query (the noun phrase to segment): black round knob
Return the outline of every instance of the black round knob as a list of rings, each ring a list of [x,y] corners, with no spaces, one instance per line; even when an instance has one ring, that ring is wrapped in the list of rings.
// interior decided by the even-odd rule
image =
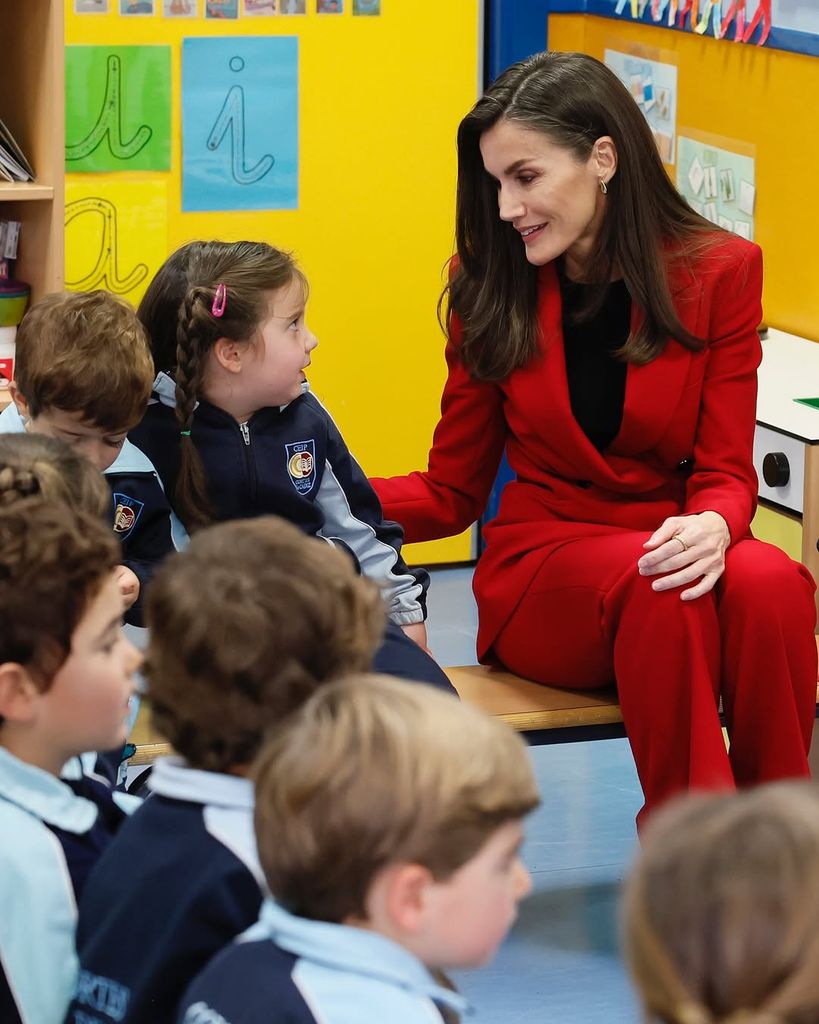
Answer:
[[[770,487],[780,487],[784,486],[789,482],[790,476],[790,470],[788,458],[786,454],[782,452],[770,452],[765,455],[763,461],[763,478],[766,484]]]

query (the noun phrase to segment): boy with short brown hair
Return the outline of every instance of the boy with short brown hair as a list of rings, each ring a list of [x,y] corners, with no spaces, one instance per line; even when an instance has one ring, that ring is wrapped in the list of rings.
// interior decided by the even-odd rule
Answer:
[[[148,458],[125,437],[141,418],[147,405],[153,379],[153,364],[145,333],[133,309],[125,301],[105,291],[49,294],[32,306],[23,319],[16,336],[15,378],[9,388],[14,402],[0,414],[0,432],[30,431],[60,438],[88,457],[104,474],[113,494],[112,517],[114,530],[123,545],[124,562],[119,581],[126,601],[132,605],[127,620],[141,626],[141,592],[159,561],[184,539],[184,531],[173,516],[155,469]]]
[[[321,688],[269,741],[256,764],[256,828],[260,860],[274,901],[265,901],[258,925],[214,959],[187,991],[180,1009],[180,1024],[208,1021],[249,1024],[420,1024],[465,1008],[465,1001],[439,982],[441,969],[482,965],[492,956],[514,919],[518,902],[530,889],[529,875],[518,857],[524,818],[540,801],[525,746],[508,727],[448,695],[387,677],[362,675]]]
[[[377,584],[356,574],[348,557],[322,540],[308,537],[288,522],[270,516],[224,523],[196,533],[186,551],[172,555],[154,576],[146,603],[150,635],[146,671],[155,726],[181,756],[158,761],[151,780],[152,795],[128,823],[98,866],[81,905],[77,936],[81,972],[68,1019],[73,1024],[163,1024],[175,1021],[177,1004],[187,984],[214,953],[257,919],[264,883],[253,832],[253,785],[246,775],[268,729],[281,721],[330,679],[369,667],[383,629],[384,609]],[[119,993],[114,1001],[100,993]]]
[[[112,793],[105,781],[82,773],[78,755],[89,749],[108,749],[124,742],[129,699],[140,657],[121,632],[123,601],[115,575],[120,549],[110,531],[96,516],[41,497],[20,498],[0,511],[0,836],[0,966],[0,1020],[14,1024],[61,1024],[77,972],[74,938],[76,907],[91,868],[124,818],[123,807],[134,806],[134,798]],[[18,492],[31,485],[29,470],[6,466],[3,473],[4,497],[15,490],[14,475],[21,477]]]
[[[22,414],[34,421],[57,412],[69,414],[78,423],[100,428],[94,441],[101,442],[108,436],[111,464],[120,446],[119,439],[142,418],[149,398],[153,379],[153,364],[144,331],[131,305],[107,291],[56,293],[47,295],[34,304],[23,319],[16,336],[16,360],[12,394]],[[94,462],[99,463],[103,457],[95,452]]]

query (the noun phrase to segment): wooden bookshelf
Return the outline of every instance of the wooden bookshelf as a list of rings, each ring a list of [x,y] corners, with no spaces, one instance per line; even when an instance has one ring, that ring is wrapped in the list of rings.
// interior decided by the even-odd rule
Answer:
[[[33,301],[50,291],[64,288],[64,23],[63,0],[0,0],[0,17],[5,45],[0,63],[0,114],[33,166],[37,180],[27,183],[0,183],[0,217],[22,221],[18,260],[14,276],[31,284]]]

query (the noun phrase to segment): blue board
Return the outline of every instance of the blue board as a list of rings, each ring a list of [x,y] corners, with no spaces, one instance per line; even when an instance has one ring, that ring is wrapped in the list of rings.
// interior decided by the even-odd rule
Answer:
[[[183,44],[182,91],[183,136],[183,192],[182,207],[184,211],[212,211],[298,208],[298,37],[241,37],[189,38]]]

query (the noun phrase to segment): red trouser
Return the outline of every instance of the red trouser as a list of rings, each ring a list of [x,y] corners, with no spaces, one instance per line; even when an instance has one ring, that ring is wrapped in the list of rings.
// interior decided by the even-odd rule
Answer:
[[[646,800],[638,820],[672,794],[689,789],[724,789],[809,773],[807,758],[815,715],[817,675],[813,581],[807,570],[772,545],[748,538],[735,543],[726,553],[726,569],[712,593],[690,602],[680,601],[681,588],[658,593],[651,590],[652,577],[640,577],[636,565],[648,533],[614,530],[610,535],[580,539],[563,544],[547,557],[494,646],[497,657],[513,672],[550,685],[578,688],[597,687],[616,679],[622,713]],[[731,743],[727,754],[717,714],[721,694]]]

